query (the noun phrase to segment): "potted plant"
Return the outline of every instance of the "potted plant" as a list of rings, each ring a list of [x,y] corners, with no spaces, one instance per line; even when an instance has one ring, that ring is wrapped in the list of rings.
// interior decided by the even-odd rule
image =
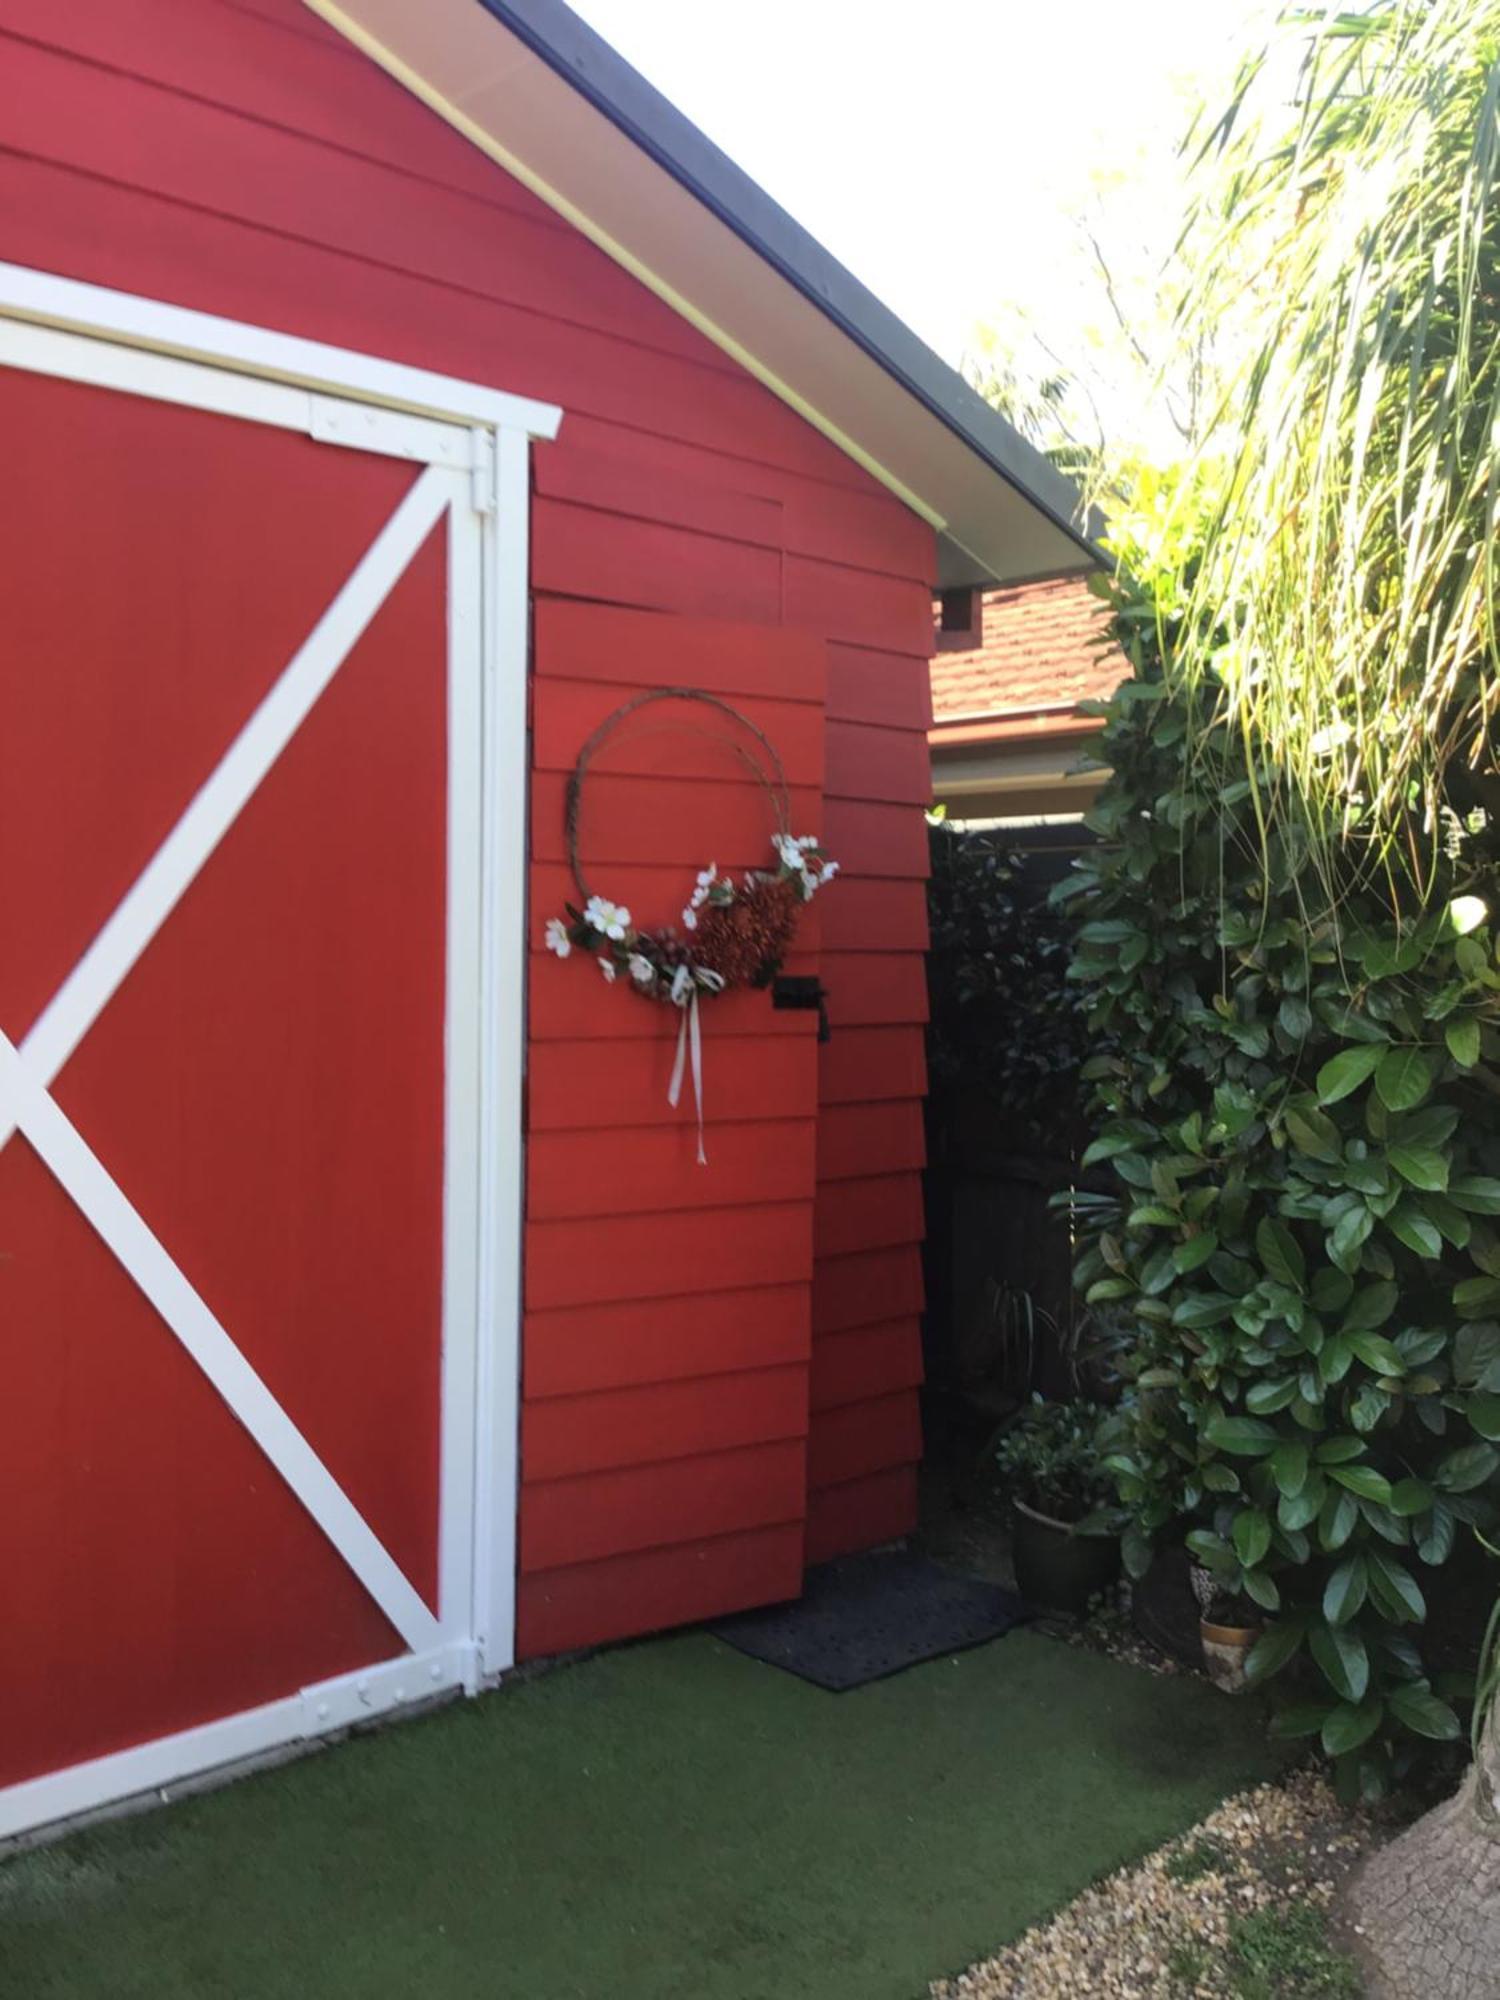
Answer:
[[[1086,1399],[1047,1402],[1038,1397],[1026,1408],[1001,1441],[995,1454],[1011,1498],[1017,1585],[1024,1597],[1045,1608],[1078,1614],[1117,1578],[1120,1563],[1119,1522],[1110,1475],[1104,1470],[1100,1431],[1113,1412]]]
[[[1189,1572],[1200,1612],[1199,1630],[1204,1668],[1212,1683],[1226,1693],[1242,1693],[1246,1687],[1246,1662],[1250,1651],[1261,1634],[1262,1622],[1254,1604],[1241,1592],[1236,1591],[1206,1567],[1194,1561]]]

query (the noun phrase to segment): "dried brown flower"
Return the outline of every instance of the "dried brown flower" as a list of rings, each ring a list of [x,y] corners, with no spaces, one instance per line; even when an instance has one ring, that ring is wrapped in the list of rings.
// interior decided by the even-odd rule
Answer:
[[[719,974],[728,985],[764,986],[770,982],[785,956],[794,935],[801,899],[790,881],[757,876],[727,904],[709,904],[701,913],[691,953],[697,963]]]

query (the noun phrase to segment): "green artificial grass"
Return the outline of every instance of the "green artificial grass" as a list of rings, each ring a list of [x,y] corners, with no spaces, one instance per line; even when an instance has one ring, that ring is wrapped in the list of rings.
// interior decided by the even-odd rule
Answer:
[[[21,2000],[441,2000],[447,1996],[572,2000],[913,2000],[933,1977],[991,1951],[1106,1872],[1185,1829],[1231,1790],[1270,1772],[1258,1705],[1228,1700],[1194,1678],[1157,1678],[1027,1632],[848,1694],[829,1695],[696,1633],[625,1648],[148,1815],[106,1825],[0,1866],[0,1995]]]

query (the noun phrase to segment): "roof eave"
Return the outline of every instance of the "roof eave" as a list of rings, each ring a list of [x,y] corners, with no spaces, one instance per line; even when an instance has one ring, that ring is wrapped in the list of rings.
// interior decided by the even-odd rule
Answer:
[[[1075,518],[1079,498],[1068,481],[696,128],[559,0],[362,0],[304,0],[309,5],[783,397],[938,530],[941,584],[1004,583],[1085,570],[1103,559]],[[881,376],[899,387],[903,397],[882,399],[874,388]],[[749,275],[758,267],[773,271],[780,284],[769,288]],[[588,132],[563,129],[579,117],[603,121]],[[661,174],[675,183],[672,198],[663,199]],[[546,90],[544,74],[567,88]]]
[[[1080,569],[1106,561],[1091,537],[1103,529],[1096,516],[1087,533],[1078,523],[1080,496],[1073,484],[804,228],[561,0],[477,0],[480,5],[520,39],[842,330],[906,390],[1051,521],[1076,546]]]

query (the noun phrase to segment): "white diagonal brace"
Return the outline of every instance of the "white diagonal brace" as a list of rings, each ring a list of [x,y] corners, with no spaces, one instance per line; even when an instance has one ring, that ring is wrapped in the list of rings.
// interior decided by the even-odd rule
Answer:
[[[29,1071],[49,1087],[316,703],[454,497],[457,475],[432,466],[422,474],[391,516],[293,658],[25,1038],[23,1050]],[[0,1150],[15,1128],[0,1106]]]
[[[438,1621],[327,1468],[11,1042],[0,1033],[0,1130],[20,1130],[256,1443],[409,1647],[417,1652],[439,1645]]]

